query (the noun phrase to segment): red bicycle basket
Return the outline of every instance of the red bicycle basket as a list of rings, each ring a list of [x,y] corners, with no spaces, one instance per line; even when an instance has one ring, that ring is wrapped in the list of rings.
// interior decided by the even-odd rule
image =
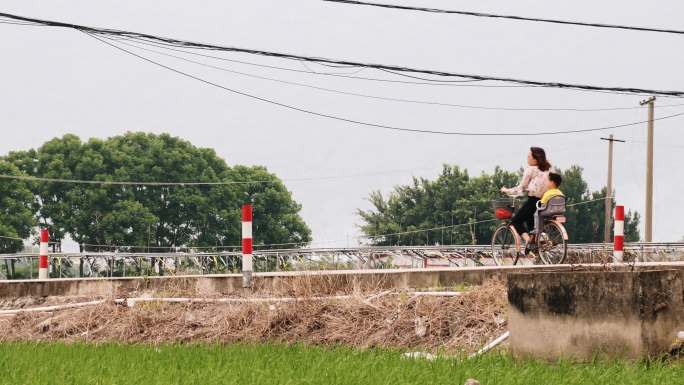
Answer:
[[[514,212],[516,208],[517,204],[515,200],[510,198],[500,198],[502,199],[497,199],[492,202],[493,210],[494,208],[494,213],[496,218],[502,220],[506,220],[512,218]]]
[[[513,215],[512,211],[506,208],[499,208],[495,209],[495,215],[497,219],[505,220],[506,219],[510,219]]]

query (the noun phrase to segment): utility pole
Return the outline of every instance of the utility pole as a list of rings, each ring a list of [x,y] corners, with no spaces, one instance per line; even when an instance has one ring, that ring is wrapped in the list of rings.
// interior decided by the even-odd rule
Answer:
[[[608,163],[607,190],[605,202],[604,238],[604,243],[611,243],[612,212],[613,190],[612,182],[613,164],[613,142],[625,142],[624,140],[614,139],[613,134],[610,134],[608,138],[599,138],[602,140],[608,141],[609,146],[608,153]]]
[[[640,105],[648,105],[648,132],[647,136],[646,183],[645,225],[645,242],[652,242],[652,231],[653,225],[652,221],[653,207],[653,152],[654,130],[654,103],[656,98],[653,96],[648,99],[640,102]]]

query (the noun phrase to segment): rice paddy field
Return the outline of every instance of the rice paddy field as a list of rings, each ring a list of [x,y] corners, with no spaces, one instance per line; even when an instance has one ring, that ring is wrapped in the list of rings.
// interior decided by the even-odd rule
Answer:
[[[493,353],[474,359],[442,358],[432,361],[404,358],[399,350],[363,350],[347,348],[315,347],[300,345],[259,344],[201,345],[137,345],[64,343],[58,342],[44,343],[0,343],[0,384],[225,384],[384,384],[391,385],[414,384],[462,384],[469,378],[474,378],[484,385],[523,385],[542,384],[546,385],[595,384],[607,385],[652,384],[684,384],[684,366],[681,361],[631,362],[616,362],[598,361],[587,364],[575,364],[567,362],[551,363],[536,361],[516,361],[504,353]]]

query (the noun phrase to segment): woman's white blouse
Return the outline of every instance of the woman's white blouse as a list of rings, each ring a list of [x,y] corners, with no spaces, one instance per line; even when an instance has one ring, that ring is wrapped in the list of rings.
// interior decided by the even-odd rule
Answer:
[[[514,193],[520,195],[525,191],[529,197],[530,196],[541,198],[548,188],[548,177],[549,171],[542,171],[536,166],[528,166],[524,171],[523,177],[520,184],[508,190],[509,195]]]

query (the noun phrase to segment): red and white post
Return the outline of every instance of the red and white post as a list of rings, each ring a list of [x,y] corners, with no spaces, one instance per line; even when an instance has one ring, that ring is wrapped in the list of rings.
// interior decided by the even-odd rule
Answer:
[[[252,224],[252,215],[253,213],[251,204],[244,204],[242,207],[242,260],[243,282],[243,287],[246,288],[252,287],[252,282],[253,264],[252,259],[253,255]]]
[[[614,262],[622,262],[624,253],[624,206],[619,205],[615,208],[614,231],[614,254],[613,256]]]
[[[48,250],[49,236],[48,229],[42,228],[40,231],[40,249],[39,264],[39,272],[38,279],[48,279]]]

